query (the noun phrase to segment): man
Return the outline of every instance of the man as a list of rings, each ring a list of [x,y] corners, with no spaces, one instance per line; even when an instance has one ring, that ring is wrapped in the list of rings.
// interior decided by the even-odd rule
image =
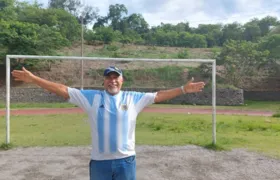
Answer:
[[[14,70],[12,74],[16,81],[21,81],[29,83],[33,83],[51,92],[68,99],[70,103],[76,104],[88,114],[90,120],[91,126],[92,145],[91,158],[89,167],[90,179],[93,180],[136,180],[135,140],[135,128],[137,115],[145,107],[151,104],[160,102],[171,99],[182,94],[189,93],[200,92],[204,87],[204,82],[193,83],[192,80],[186,84],[178,88],[160,91],[153,93],[146,93],[127,91],[121,91],[123,81],[123,74],[121,70],[115,67],[108,67],[104,72],[104,90],[80,90],[68,87],[64,85],[48,81],[32,74],[23,67],[22,71]]]

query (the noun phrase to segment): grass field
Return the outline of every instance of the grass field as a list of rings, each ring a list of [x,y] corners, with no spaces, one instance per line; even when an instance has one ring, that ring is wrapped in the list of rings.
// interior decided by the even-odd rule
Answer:
[[[11,142],[16,146],[69,146],[90,145],[90,131],[89,124],[85,115],[75,114],[65,115],[48,115],[26,116],[11,116]],[[211,115],[205,115],[165,114],[147,113],[143,113],[138,116],[136,132],[136,144],[159,145],[180,145],[193,144],[207,147],[212,141],[212,134]],[[217,115],[217,138],[218,146],[223,149],[241,148],[245,148],[249,150],[259,152],[276,157],[280,157],[280,142],[280,118],[266,117],[242,116],[231,116]],[[4,142],[5,136],[5,123],[4,118],[1,118],[0,125],[0,141]]]
[[[258,110],[267,111],[280,112],[280,101],[245,101],[244,105],[236,106],[217,106],[217,109],[230,109],[249,110]],[[31,108],[68,108],[75,107],[75,106],[69,103],[11,103],[11,107],[12,109]],[[191,105],[180,105],[160,104],[156,104],[151,106],[152,107],[171,107],[190,108],[211,108],[211,106],[205,106],[195,105],[197,106]],[[4,109],[5,108],[5,104],[4,102],[0,102],[0,109]]]

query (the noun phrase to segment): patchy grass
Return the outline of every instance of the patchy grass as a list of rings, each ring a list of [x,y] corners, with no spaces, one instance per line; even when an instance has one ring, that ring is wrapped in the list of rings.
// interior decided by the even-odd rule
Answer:
[[[135,58],[157,58],[168,59],[172,58],[173,59],[177,59],[181,51],[187,49],[189,53],[189,54],[188,58],[195,59],[208,59],[213,57],[213,52],[212,48],[194,48],[172,47],[164,47],[154,46],[132,45],[123,45],[119,43],[114,43],[113,46],[117,46],[118,47],[114,50],[108,49],[108,46],[96,46],[84,45],[84,56],[93,57],[119,57],[128,58],[126,57]],[[80,46],[78,45],[79,46],[74,46],[70,48],[66,48],[60,51],[59,53],[60,55],[71,56],[80,56]]]
[[[217,106],[217,109],[223,109],[244,110],[250,110],[269,111],[276,112],[280,111],[280,101],[245,101],[243,105],[235,106]],[[208,109],[212,107],[213,106],[195,105],[179,105],[161,104],[155,104],[154,107],[164,107],[162,108],[172,107],[189,108],[204,108]]]
[[[271,117],[280,118],[280,112],[273,114],[273,116]]]
[[[14,146],[14,145],[10,143],[8,144],[6,143],[2,143],[0,146],[0,150],[8,150],[13,148]]]
[[[278,118],[269,117],[239,116],[233,116],[217,115],[217,145],[211,145],[212,141],[212,126],[211,115],[197,115],[173,114],[141,113],[137,121],[136,132],[136,143],[150,145],[180,145],[193,144],[216,150],[225,150],[235,148],[244,148],[252,151],[259,152],[269,155],[280,157],[280,144],[275,142],[280,142],[280,122]],[[61,115],[11,116],[11,142],[16,146],[71,146],[88,145],[91,143],[90,132],[90,126],[85,115],[77,114],[65,114]],[[0,139],[4,139],[5,135],[5,125],[4,121],[0,121]]]
[[[236,106],[217,106],[217,109],[225,109],[244,110],[258,110],[267,111],[280,112],[280,101],[245,101],[244,105]],[[76,106],[66,102],[64,103],[11,103],[11,108],[14,109],[35,108],[69,108],[76,107]],[[183,105],[159,104],[155,104],[150,107],[175,108],[204,108],[208,109],[212,107],[211,106],[193,105]],[[0,102],[0,109],[4,109],[5,108],[5,104],[4,102]],[[274,114],[277,116],[278,113]]]
[[[68,103],[11,103],[11,108],[13,109],[17,109],[34,108],[69,108],[76,107],[75,105]],[[6,107],[5,104],[6,103],[0,102],[0,109]]]

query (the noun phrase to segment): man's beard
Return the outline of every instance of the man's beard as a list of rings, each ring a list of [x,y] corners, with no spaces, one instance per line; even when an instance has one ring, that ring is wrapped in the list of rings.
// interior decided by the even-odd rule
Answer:
[[[117,94],[119,91],[120,90],[116,87],[111,87],[113,88],[108,88],[108,90],[107,91],[111,94]]]

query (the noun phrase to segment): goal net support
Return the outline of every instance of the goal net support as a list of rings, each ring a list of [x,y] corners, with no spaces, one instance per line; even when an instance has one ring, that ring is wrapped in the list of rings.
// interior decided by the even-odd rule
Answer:
[[[11,88],[11,59],[25,59],[30,60],[28,59],[39,60],[66,60],[79,61],[94,62],[92,61],[99,62],[114,62],[118,63],[137,62],[144,64],[149,68],[149,63],[171,63],[178,64],[186,62],[199,63],[206,63],[211,65],[212,74],[210,74],[212,81],[211,80],[212,98],[212,103],[211,101],[212,107],[212,144],[216,145],[216,60],[212,59],[155,59],[133,58],[113,58],[91,57],[85,57],[63,56],[44,56],[24,55],[7,55],[6,58],[6,116],[5,114],[6,122],[6,143],[9,144],[10,142],[10,119],[11,113],[10,108],[11,96],[10,92]],[[83,84],[83,73],[81,74],[81,78]],[[84,88],[82,83],[81,88]],[[146,67],[141,67],[144,69]]]

